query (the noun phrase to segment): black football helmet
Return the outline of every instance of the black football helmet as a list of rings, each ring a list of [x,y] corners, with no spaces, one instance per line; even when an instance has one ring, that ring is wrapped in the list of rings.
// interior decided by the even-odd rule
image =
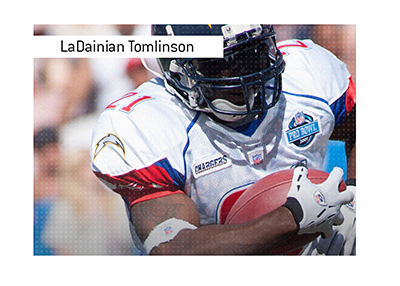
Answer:
[[[285,65],[282,54],[276,47],[275,33],[271,25],[152,25],[152,35],[167,35],[171,36],[178,35],[222,35],[224,40],[224,58],[159,58],[158,62],[165,78],[166,88],[177,96],[191,109],[206,112],[215,119],[231,126],[239,126],[256,119],[276,104],[282,91],[281,78]]]

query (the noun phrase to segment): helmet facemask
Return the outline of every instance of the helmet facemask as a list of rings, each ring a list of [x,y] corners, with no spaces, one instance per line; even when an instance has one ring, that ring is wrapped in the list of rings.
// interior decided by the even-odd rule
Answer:
[[[177,59],[169,61],[169,71],[166,76],[167,84],[173,87],[179,97],[192,109],[209,113],[212,117],[229,125],[242,125],[256,119],[277,103],[281,92],[281,74],[284,69],[284,63],[281,52],[276,48],[274,33],[270,25],[268,29],[260,27],[242,32],[224,40],[224,58],[209,59],[205,58],[191,59]]]

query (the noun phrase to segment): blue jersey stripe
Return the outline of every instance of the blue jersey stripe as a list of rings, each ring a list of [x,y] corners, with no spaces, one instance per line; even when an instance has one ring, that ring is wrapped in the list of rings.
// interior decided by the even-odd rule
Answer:
[[[179,172],[175,169],[174,169],[167,158],[165,158],[153,164],[162,168],[167,172],[174,183],[177,186],[182,190],[183,190],[184,182],[184,176]]]
[[[189,125],[186,130],[187,136],[187,142],[184,148],[183,152],[184,170],[184,176],[183,180],[182,191],[184,191],[184,185],[186,181],[187,175],[186,169],[187,165],[185,158],[185,155],[189,147],[190,143],[190,139],[188,135],[188,134],[198,119],[201,113],[199,112],[198,111],[196,115]]]
[[[346,102],[347,92],[346,92],[330,106],[333,113],[335,117],[335,128],[341,125],[343,122],[345,118],[347,113],[346,108]]]
[[[313,95],[303,94],[297,94],[284,91],[281,91],[285,94],[301,97],[308,98],[320,101],[328,105],[329,107],[329,105],[328,101],[324,99]]]

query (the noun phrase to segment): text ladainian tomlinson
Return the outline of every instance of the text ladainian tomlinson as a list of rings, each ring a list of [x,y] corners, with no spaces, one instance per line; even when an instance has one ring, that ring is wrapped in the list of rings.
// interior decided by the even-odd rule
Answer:
[[[89,42],[82,40],[78,40],[71,42],[67,42],[61,39],[61,44],[60,48],[62,53],[88,52],[93,53],[105,53],[103,52],[112,53],[117,52],[115,53],[133,52],[140,53],[145,52],[150,53],[159,52],[163,53],[166,52],[170,53],[181,52],[187,52],[191,53],[195,52],[194,49],[194,45],[190,43],[180,43],[172,42],[174,43],[166,42],[166,43],[161,40],[155,40],[152,42],[139,42],[135,40],[128,40],[124,42],[115,43],[108,40],[102,42],[98,42],[95,40]]]

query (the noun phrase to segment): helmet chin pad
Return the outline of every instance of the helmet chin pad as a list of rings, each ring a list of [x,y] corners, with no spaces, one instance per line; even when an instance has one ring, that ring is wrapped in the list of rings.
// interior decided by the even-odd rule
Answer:
[[[217,98],[211,102],[215,109],[220,110],[220,112],[215,112],[217,111],[212,110],[212,113],[218,118],[223,121],[228,122],[235,122],[241,120],[247,116],[247,108],[246,104],[242,105],[236,105],[229,101],[221,98]],[[250,110],[253,107],[254,103],[254,97],[253,95],[249,101],[249,105]],[[225,110],[226,114],[224,112]],[[234,114],[237,113],[237,115]]]

